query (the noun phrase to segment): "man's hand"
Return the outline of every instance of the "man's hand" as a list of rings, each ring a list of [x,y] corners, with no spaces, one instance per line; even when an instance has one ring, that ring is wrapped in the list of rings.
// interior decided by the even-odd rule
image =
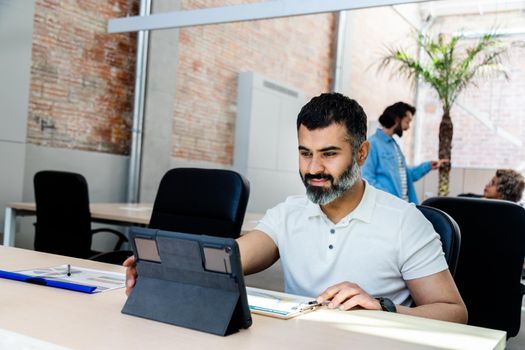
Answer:
[[[135,260],[134,256],[131,256],[124,261],[123,266],[127,268],[126,271],[126,295],[129,296],[133,287],[134,287],[136,282],[137,276],[137,272],[136,267]]]
[[[448,159],[440,159],[438,160],[433,160],[430,162],[433,170],[438,169],[442,166],[450,163],[450,160]]]
[[[354,307],[359,306],[365,309],[372,310],[382,310],[379,301],[372,297],[356,284],[349,282],[343,282],[327,288],[321,295],[317,297],[316,301],[321,304],[329,300],[328,308],[338,308],[341,310],[348,310]]]

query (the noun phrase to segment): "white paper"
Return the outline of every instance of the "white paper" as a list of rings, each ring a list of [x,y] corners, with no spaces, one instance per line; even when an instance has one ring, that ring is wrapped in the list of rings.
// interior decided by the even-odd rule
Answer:
[[[282,318],[290,318],[302,312],[311,310],[318,306],[312,298],[306,297],[272,291],[250,287],[246,287],[248,302],[251,311],[262,314]]]
[[[66,282],[89,286],[95,286],[96,288],[95,293],[107,291],[125,287],[125,274],[99,270],[90,269],[71,265],[70,268],[71,276],[67,276],[67,264],[59,266],[18,271],[17,272],[25,275]]]

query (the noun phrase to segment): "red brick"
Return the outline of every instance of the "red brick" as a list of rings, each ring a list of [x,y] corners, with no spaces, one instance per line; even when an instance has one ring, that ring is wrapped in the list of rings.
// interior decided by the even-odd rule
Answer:
[[[108,18],[120,17],[137,14],[137,0],[57,1],[36,0],[35,9],[28,126],[28,142],[53,147],[78,149],[120,154],[129,154],[130,128],[132,114],[133,86],[130,82],[134,81],[136,34],[106,34],[106,27]],[[42,131],[39,124],[42,117],[54,124],[56,129]]]

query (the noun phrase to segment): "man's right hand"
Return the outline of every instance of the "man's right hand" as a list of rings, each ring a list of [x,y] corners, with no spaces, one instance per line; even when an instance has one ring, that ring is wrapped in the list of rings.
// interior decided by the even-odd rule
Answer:
[[[124,261],[123,266],[127,268],[126,271],[126,295],[129,296],[133,287],[135,286],[136,280],[138,276],[137,273],[136,267],[135,260],[134,256],[131,256]]]
[[[450,164],[450,160],[448,159],[440,159],[438,160],[434,160],[430,161],[432,169],[433,170],[438,169],[444,166],[445,165]]]

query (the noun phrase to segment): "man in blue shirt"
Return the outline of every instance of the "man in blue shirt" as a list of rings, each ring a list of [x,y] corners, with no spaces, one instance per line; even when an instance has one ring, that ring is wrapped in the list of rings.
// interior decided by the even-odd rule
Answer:
[[[418,204],[418,200],[413,183],[426,175],[430,170],[437,169],[444,163],[448,163],[450,160],[444,159],[424,162],[419,165],[411,167],[407,166],[405,158],[398,144],[393,138],[394,133],[400,137],[402,137],[404,131],[408,130],[416,109],[412,106],[403,102],[399,102],[387,107],[379,119],[382,128],[378,128],[376,133],[369,138],[370,146],[370,151],[367,159],[362,169],[362,175],[372,186],[390,193],[405,200]]]

